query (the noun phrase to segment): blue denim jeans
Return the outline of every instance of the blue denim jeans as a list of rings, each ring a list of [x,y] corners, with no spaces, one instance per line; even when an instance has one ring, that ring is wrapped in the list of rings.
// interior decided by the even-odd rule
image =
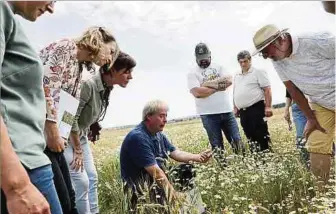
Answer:
[[[296,142],[298,149],[300,146],[304,146],[301,142],[304,137],[303,134],[304,130],[307,120],[304,114],[301,110],[296,103],[293,103],[292,108],[292,115],[295,126],[296,132]]]
[[[308,169],[309,167],[309,154],[306,148],[305,147],[306,141],[303,134],[304,130],[307,120],[304,114],[296,103],[293,103],[291,107],[292,107],[292,115],[295,126],[296,132],[296,146],[300,151],[300,155],[301,159],[306,166]]]
[[[50,207],[51,213],[52,214],[63,214],[62,210],[54,184],[53,179],[53,174],[52,170],[51,165],[47,165],[32,170],[26,169],[31,182],[44,196],[48,202]],[[5,196],[3,191],[1,189],[1,213],[4,214],[8,214],[8,211],[6,205],[6,201]]]
[[[29,176],[31,181],[43,195],[44,195],[48,202],[50,206],[51,214],[63,214],[62,210],[54,184],[53,177],[54,176],[52,170],[51,165],[48,165],[41,167],[31,170],[27,170]]]
[[[204,127],[206,131],[211,145],[213,149],[217,147],[224,150],[224,148],[222,132],[223,131],[225,136],[227,140],[230,144],[234,151],[238,150],[239,148],[243,149],[243,144],[241,143],[241,139],[237,122],[233,113],[231,112],[227,112],[229,113],[225,113],[206,115],[201,115],[201,119]]]
[[[99,213],[98,200],[98,176],[94,162],[93,157],[88,139],[86,136],[81,136],[80,140],[82,151],[83,149],[84,168],[83,172],[79,171],[76,171],[70,167],[69,167],[72,183],[74,187],[76,195],[76,205],[77,209],[80,214],[94,214]],[[69,165],[73,160],[73,148],[71,144],[68,144],[64,152],[66,160]]]

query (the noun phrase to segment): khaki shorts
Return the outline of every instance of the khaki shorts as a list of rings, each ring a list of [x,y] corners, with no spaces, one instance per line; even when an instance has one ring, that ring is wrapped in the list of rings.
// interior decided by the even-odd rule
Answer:
[[[335,137],[335,111],[325,108],[319,105],[314,103],[310,103],[311,109],[315,110],[315,114],[317,119],[320,124],[327,132],[327,134],[325,134],[320,131],[316,130],[312,132],[308,139],[307,144],[307,148],[308,152],[322,154],[332,154],[332,145],[334,141]]]

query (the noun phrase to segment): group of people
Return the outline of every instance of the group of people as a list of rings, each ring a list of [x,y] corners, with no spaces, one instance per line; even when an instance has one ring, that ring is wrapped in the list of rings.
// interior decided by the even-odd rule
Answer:
[[[58,214],[65,213],[94,214],[99,213],[98,198],[98,177],[89,142],[95,142],[99,136],[99,122],[104,119],[110,95],[115,85],[125,88],[131,79],[137,61],[119,48],[116,38],[104,27],[89,27],[80,37],[59,40],[48,45],[37,53],[26,36],[15,14],[33,22],[46,12],[53,13],[55,1],[30,2],[26,1],[0,1],[0,20],[1,106],[1,213],[49,213]],[[234,77],[221,66],[212,62],[210,49],[203,43],[198,44],[195,49],[197,67],[188,74],[188,85],[190,92],[195,98],[196,108],[208,136],[212,150],[224,149],[222,131],[235,153],[245,152],[235,117],[240,117],[240,122],[250,145],[251,151],[263,151],[271,149],[266,117],[272,117],[271,105],[272,101],[270,82],[266,71],[251,66],[252,56],[258,53],[265,59],[270,58],[280,78],[284,83],[291,98],[297,107],[303,112],[306,122],[305,129],[297,127],[298,137],[308,139],[307,148],[309,153],[312,173],[328,181],[331,162],[330,158],[335,129],[335,36],[329,33],[320,33],[300,35],[289,33],[287,29],[281,30],[273,25],[266,25],[255,33],[253,40],[256,50],[252,55],[246,50],[237,53],[237,60],[242,69]],[[143,108],[142,122],[126,135],[121,147],[120,156],[121,175],[132,195],[130,210],[136,210],[141,184],[155,182],[160,186],[150,198],[162,204],[167,194],[172,201],[180,197],[169,180],[164,167],[168,157],[187,164],[194,162],[205,163],[212,157],[212,151],[207,150],[197,154],[182,151],[175,147],[162,132],[167,121],[168,105],[160,100],[151,100]],[[78,100],[69,138],[62,137],[58,126],[60,102],[62,91]],[[188,165],[181,165],[182,170],[191,170]],[[233,99],[227,89],[233,86]],[[86,80],[82,79],[84,72],[90,77]]]
[[[56,214],[67,213],[94,214],[99,213],[97,188],[98,184],[97,173],[89,143],[89,139],[94,142],[99,134],[99,122],[104,119],[109,102],[109,96],[115,85],[125,88],[132,77],[132,72],[136,64],[135,60],[125,52],[121,51],[114,36],[104,27],[90,27],[78,38],[61,39],[48,45],[37,53],[27,38],[15,14],[18,14],[30,21],[34,21],[45,12],[53,13],[55,1],[30,2],[26,1],[1,1],[0,6],[1,26],[0,24],[1,60],[1,185],[1,213],[51,213]],[[71,131],[69,137],[64,137],[59,128],[60,101],[65,98],[60,95],[64,92],[78,101],[74,107],[77,109],[71,120]],[[86,73],[89,77],[84,81],[81,77]]]
[[[296,146],[304,154],[308,151],[310,166],[312,173],[324,183],[328,182],[331,164],[332,145],[334,141],[335,128],[335,38],[333,34],[325,32],[296,35],[286,29],[280,30],[274,25],[267,25],[255,32],[253,40],[256,50],[251,54],[248,50],[243,50],[237,54],[237,60],[242,70],[233,75],[221,66],[211,61],[211,53],[209,47],[204,43],[197,44],[195,48],[195,56],[197,65],[188,73],[187,80],[188,87],[195,100],[196,108],[208,137],[212,150],[194,154],[184,152],[172,145],[162,131],[166,123],[168,107],[163,101],[157,100],[147,103],[143,110],[142,122],[126,135],[122,145],[120,153],[121,175],[126,184],[133,194],[131,198],[131,210],[136,209],[136,205],[143,192],[145,182],[150,186],[155,180],[161,189],[149,193],[152,201],[163,204],[168,200],[167,195],[174,199],[179,195],[168,178],[164,170],[165,161],[169,157],[179,162],[190,163],[206,163],[214,153],[212,151],[224,151],[223,133],[235,153],[245,153],[246,149],[239,133],[239,129],[235,117],[239,117],[242,128],[248,140],[248,144],[251,152],[261,152],[272,151],[271,144],[271,137],[268,130],[267,117],[273,117],[271,84],[267,71],[252,66],[252,56],[258,54],[265,59],[271,59],[276,72],[286,87],[286,105],[284,119],[290,123],[289,107],[292,107],[293,116],[296,129]],[[330,5],[323,2],[325,9],[330,13],[334,13]],[[233,85],[233,99],[228,88]]]

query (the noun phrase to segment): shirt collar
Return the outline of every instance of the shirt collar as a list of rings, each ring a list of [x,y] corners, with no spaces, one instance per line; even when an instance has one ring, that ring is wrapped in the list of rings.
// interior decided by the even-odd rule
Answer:
[[[143,120],[140,124],[140,127],[149,135],[152,140],[157,140],[158,139],[157,136],[158,138],[158,133],[157,133],[154,135],[153,136],[151,132],[150,134],[150,132],[147,128],[144,121]]]
[[[240,75],[245,75],[253,72],[253,66],[251,65],[248,71],[244,74],[242,70],[241,69]]]
[[[290,33],[292,42],[292,53],[289,57],[289,58],[293,56],[297,53],[299,46],[299,42],[298,37],[294,34]]]

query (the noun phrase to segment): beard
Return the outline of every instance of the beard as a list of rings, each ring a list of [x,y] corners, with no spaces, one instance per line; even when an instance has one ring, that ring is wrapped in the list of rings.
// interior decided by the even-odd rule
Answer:
[[[203,60],[197,61],[197,62],[199,66],[200,67],[204,69],[210,66],[211,62],[211,60],[209,59],[207,60]]]

